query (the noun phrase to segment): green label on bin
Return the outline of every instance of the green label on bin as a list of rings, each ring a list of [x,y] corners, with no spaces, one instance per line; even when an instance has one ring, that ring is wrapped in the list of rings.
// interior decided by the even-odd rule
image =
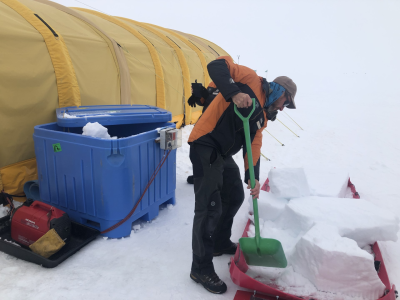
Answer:
[[[62,151],[60,143],[57,143],[52,145],[53,147],[54,152],[61,152]]]

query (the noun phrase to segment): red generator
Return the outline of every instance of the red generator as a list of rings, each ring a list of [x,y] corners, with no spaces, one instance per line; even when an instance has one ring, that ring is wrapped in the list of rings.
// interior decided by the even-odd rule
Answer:
[[[67,214],[63,211],[45,203],[28,199],[24,204],[14,210],[11,216],[11,238],[22,245],[28,246],[34,243],[51,229],[54,228],[58,235],[66,242],[70,236],[71,232],[71,223]]]

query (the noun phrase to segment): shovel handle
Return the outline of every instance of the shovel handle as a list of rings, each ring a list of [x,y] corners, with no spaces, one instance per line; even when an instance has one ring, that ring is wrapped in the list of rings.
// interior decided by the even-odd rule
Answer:
[[[251,188],[253,189],[255,186],[255,179],[253,163],[250,134],[249,120],[255,109],[255,98],[252,98],[253,106],[252,110],[247,117],[243,117],[241,113],[238,110],[236,104],[234,106],[234,111],[243,122],[243,126],[244,130],[248,162],[249,171]],[[253,201],[254,220],[255,228],[255,237],[258,249],[259,248],[260,238],[259,220],[258,211],[258,207],[257,198],[254,198]]]
[[[234,107],[234,110],[235,112],[238,116],[243,122],[247,120],[249,120],[249,119],[253,113],[255,109],[255,98],[251,98],[252,100],[253,105],[252,105],[253,107],[251,111],[248,116],[247,118],[243,117],[243,115],[239,112],[237,107],[235,103]]]
[[[243,125],[245,137],[246,147],[248,160],[249,170],[251,188],[255,188],[255,178],[253,164],[252,151],[251,146],[250,131],[249,124],[249,120],[255,109],[255,98],[251,98],[253,103],[253,107],[251,111],[247,117],[243,117],[243,115],[239,112],[237,107],[235,103],[234,107],[234,111],[243,122]]]

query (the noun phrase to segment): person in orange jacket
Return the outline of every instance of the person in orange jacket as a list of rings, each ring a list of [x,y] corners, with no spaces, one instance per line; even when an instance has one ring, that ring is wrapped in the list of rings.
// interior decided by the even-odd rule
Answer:
[[[231,229],[233,218],[243,201],[244,195],[239,203],[231,203],[230,197],[224,197],[224,190],[233,193],[242,187],[239,169],[231,157],[243,148],[245,168],[245,182],[253,198],[258,197],[260,192],[259,175],[260,156],[262,143],[262,132],[267,124],[267,120],[274,120],[278,111],[282,111],[285,107],[294,109],[296,106],[294,100],[297,90],[295,83],[289,78],[285,76],[278,77],[272,82],[268,82],[263,78],[258,76],[254,70],[234,63],[230,56],[222,56],[208,64],[208,71],[210,76],[219,92],[194,127],[189,137],[190,151],[190,158],[193,165],[193,171],[195,199],[195,214],[193,224],[192,241],[193,257],[190,276],[192,280],[202,284],[208,291],[218,294],[224,293],[227,289],[226,285],[215,272],[212,260],[215,252],[231,254],[236,250],[237,245],[230,240]],[[252,102],[251,98],[255,98],[255,110],[249,120],[250,126],[251,145],[253,156],[253,164],[256,181],[255,187],[251,190],[250,183],[247,155],[242,121],[236,115],[234,111],[235,104],[243,116],[247,117],[252,109]],[[231,159],[237,168],[226,168],[226,159]]]
[[[196,104],[203,107],[202,113],[205,114],[204,113],[207,108],[218,94],[220,90],[218,90],[213,82],[210,82],[207,88],[207,90],[201,83],[197,83],[197,79],[196,82],[192,84],[192,94],[189,98],[187,102],[188,102],[189,106],[194,107],[192,108],[196,107]],[[188,184],[193,184],[193,175],[189,175],[187,179]],[[195,89],[194,91],[193,89],[193,85]]]

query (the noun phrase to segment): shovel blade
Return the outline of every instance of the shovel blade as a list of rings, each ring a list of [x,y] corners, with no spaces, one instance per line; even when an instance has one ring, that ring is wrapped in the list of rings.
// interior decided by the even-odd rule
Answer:
[[[259,246],[257,246],[256,238],[245,237],[239,239],[240,248],[243,254],[248,265],[269,267],[284,268],[287,266],[287,261],[280,241],[274,239],[262,238],[259,239]]]

